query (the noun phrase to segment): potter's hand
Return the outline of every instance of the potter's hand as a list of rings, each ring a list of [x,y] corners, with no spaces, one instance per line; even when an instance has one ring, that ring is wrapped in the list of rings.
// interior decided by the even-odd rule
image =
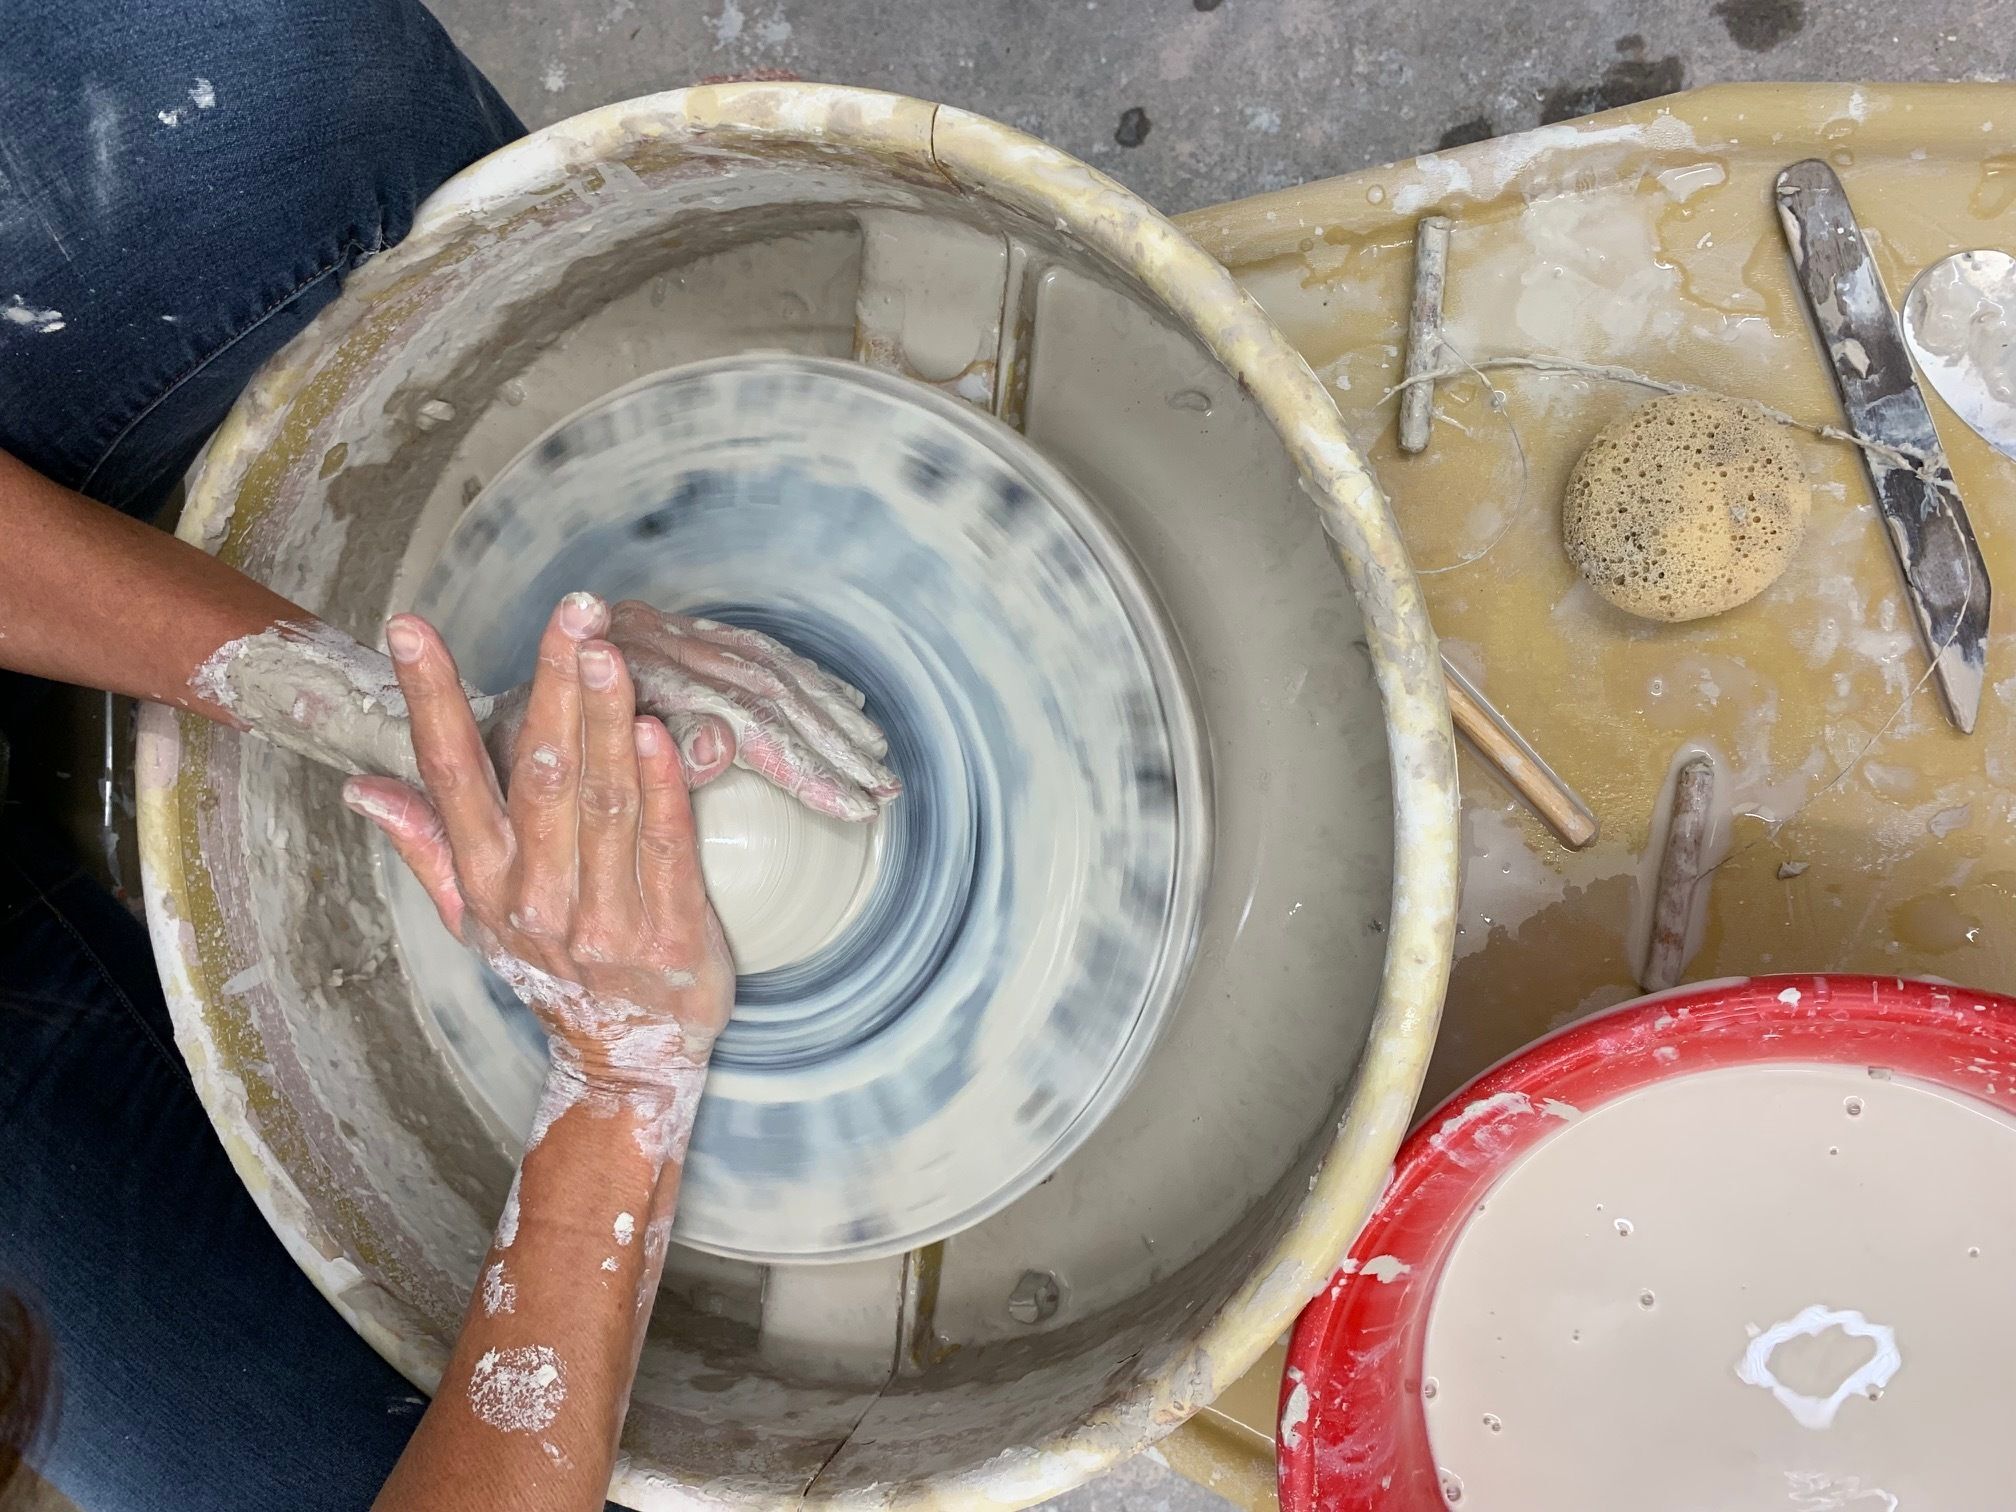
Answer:
[[[767,635],[713,621],[664,613],[638,600],[617,603],[606,638],[622,651],[635,685],[638,708],[663,719],[678,742],[691,785],[710,782],[735,763],[763,777],[816,811],[854,822],[871,818],[902,790],[900,781],[880,760],[889,746],[880,729],[862,713],[863,694]],[[525,697],[517,691],[499,696],[485,734],[493,751],[514,751]]]
[[[425,887],[451,933],[478,950],[540,1018],[552,1037],[556,1066],[570,1062],[591,1083],[634,1085],[702,1064],[732,1005],[734,975],[723,935],[706,901],[680,756],[659,720],[637,717],[630,674],[608,639],[609,610],[592,595],[574,593],[560,603],[544,632],[505,800],[450,654],[434,630],[415,615],[390,620],[387,637],[407,704],[425,795],[392,778],[355,777],[345,784],[345,802],[380,826]]]
[[[678,738],[698,782],[712,779],[732,760],[791,794],[811,809],[847,820],[868,820],[901,791],[901,783],[881,761],[889,746],[880,729],[862,713],[863,694],[766,635],[708,620],[663,613],[642,602],[629,600],[616,604],[607,638],[623,652],[635,683],[639,708],[664,719]]]

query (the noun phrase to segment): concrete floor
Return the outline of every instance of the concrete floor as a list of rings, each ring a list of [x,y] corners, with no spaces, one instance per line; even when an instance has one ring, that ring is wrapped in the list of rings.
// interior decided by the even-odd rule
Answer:
[[[2006,78],[2016,71],[2016,32],[1995,0],[1914,0],[1909,6],[1846,0],[1455,0],[1436,5],[1310,0],[942,0],[929,6],[861,0],[700,0],[674,6],[647,0],[434,0],[434,9],[532,127],[614,100],[721,76],[801,77],[874,86],[959,105],[1024,128],[1095,164],[1172,213],[1703,84],[1744,80],[1945,80]],[[1156,1508],[1193,1512],[1227,1504],[1143,1458],[1053,1504],[1082,1511]]]
[[[1030,130],[1107,171],[1172,213],[1701,84],[1758,79],[1946,80],[2008,77],[2016,68],[2016,29],[1992,0],[1520,0],[1448,0],[1436,5],[1339,0],[939,0],[929,5],[847,0],[436,0],[434,10],[533,127],[606,102],[714,77],[763,72],[879,87],[959,105]]]

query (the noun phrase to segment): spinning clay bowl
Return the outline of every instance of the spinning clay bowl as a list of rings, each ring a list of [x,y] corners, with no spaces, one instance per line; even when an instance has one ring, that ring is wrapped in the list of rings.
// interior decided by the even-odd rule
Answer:
[[[698,797],[705,867],[741,965],[737,1017],[714,1068],[611,1494],[624,1504],[1020,1504],[1053,1495],[1167,1432],[1247,1368],[1322,1281],[1374,1199],[1419,1087],[1446,975],[1455,897],[1454,767],[1434,644],[1389,516],[1312,373],[1220,268],[1119,186],[1036,141],[947,107],[824,85],[703,87],[614,106],[545,130],[459,175],[248,390],[195,475],[181,532],[368,642],[390,611],[415,606],[440,623],[473,683],[499,688],[529,671],[529,633],[557,593],[580,586],[767,629],[863,688],[908,791],[872,826],[817,820],[740,771]],[[236,1166],[292,1254],[363,1336],[420,1386],[437,1378],[514,1166],[541,1067],[536,1036],[433,925],[403,872],[338,804],[333,774],[158,708],[142,718],[141,817],[149,912],[184,1054]]]
[[[960,399],[853,362],[764,354],[689,365],[627,387],[565,422],[514,461],[460,520],[415,605],[460,647],[462,674],[479,686],[507,687],[530,674],[547,605],[577,585],[771,631],[865,693],[906,782],[903,799],[870,825],[815,816],[755,775],[739,772],[701,792],[695,813],[708,885],[738,963],[737,1014],[718,1042],[683,1182],[676,1234],[688,1244],[749,1259],[834,1260],[903,1253],[973,1224],[1049,1174],[1123,1093],[1179,989],[1196,928],[1210,825],[1200,738],[1177,653],[1136,570],[1080,493],[1017,436]],[[505,987],[447,938],[410,878],[399,882],[401,931],[424,1003],[470,1016],[457,1038],[472,1045],[501,1016],[520,1052],[473,1070],[507,1126],[528,1126],[546,1066],[543,1036]]]

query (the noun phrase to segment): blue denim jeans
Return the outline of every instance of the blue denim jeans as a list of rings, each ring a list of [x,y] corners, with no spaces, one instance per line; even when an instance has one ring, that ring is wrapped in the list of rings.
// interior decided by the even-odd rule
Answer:
[[[517,118],[417,2],[392,0],[10,0],[0,15],[0,447],[65,485],[139,513],[158,505],[259,365],[334,297],[351,267],[405,235],[419,201],[454,171],[523,133]],[[23,1293],[55,1333],[58,1398],[54,1435],[35,1462],[84,1512],[357,1512],[368,1505],[418,1419],[424,1400],[361,1342],[290,1261],[231,1170],[178,1056],[143,927],[66,859],[52,831],[15,805],[0,813],[0,1287]]]
[[[164,497],[261,363],[330,302],[350,268],[403,237],[421,200],[455,171],[524,133],[516,116],[416,0],[8,0],[0,20],[0,447],[62,484],[123,509],[144,511]]]

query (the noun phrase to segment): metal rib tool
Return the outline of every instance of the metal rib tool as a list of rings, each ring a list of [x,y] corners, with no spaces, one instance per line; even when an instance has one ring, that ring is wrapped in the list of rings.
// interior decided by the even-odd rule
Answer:
[[[1963,732],[1973,731],[1983,689],[1990,600],[1988,573],[1875,266],[1841,184],[1827,163],[1809,159],[1782,170],[1775,186],[1780,219],[1802,290],[1829,355],[1849,427],[1861,439],[1891,450],[1889,455],[1863,450],[1863,461],[1950,719]]]

